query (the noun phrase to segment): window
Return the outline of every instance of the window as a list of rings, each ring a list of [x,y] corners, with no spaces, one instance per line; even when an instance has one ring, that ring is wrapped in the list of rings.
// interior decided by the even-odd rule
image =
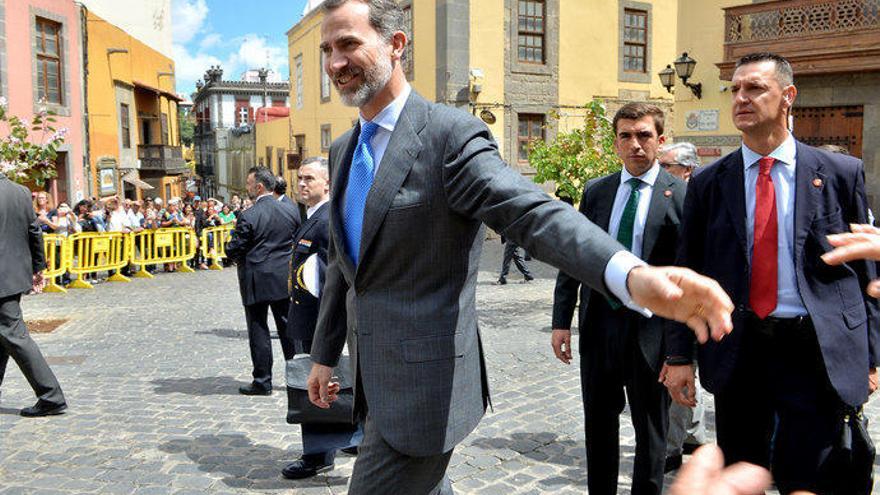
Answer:
[[[325,53],[322,50],[320,53],[320,60],[321,66],[320,70],[321,76],[321,83],[320,93],[321,101],[325,102],[330,100],[331,88],[331,81],[329,76],[324,69],[326,57]]]
[[[326,124],[321,126],[321,133],[320,137],[321,141],[321,147],[322,151],[329,151],[329,150],[332,143],[331,124]]]
[[[544,126],[545,118],[543,114],[519,114],[518,121],[518,161],[524,163],[528,161],[529,144],[533,141],[539,139],[543,140],[545,138],[544,133]]]
[[[404,51],[402,59],[402,67],[408,80],[412,80],[414,76],[414,62],[413,58],[414,52],[413,43],[414,39],[413,30],[413,19],[412,4],[403,7],[404,24],[404,28],[407,39],[407,44]]]
[[[248,123],[249,119],[249,109],[245,106],[241,106],[238,110],[238,116],[237,114],[238,121],[237,123],[239,126]]]
[[[624,9],[624,40],[623,51],[624,49],[623,61],[624,71],[628,72],[647,73],[647,39],[648,13],[642,10],[628,9]]]
[[[296,94],[296,109],[302,109],[304,104],[303,91],[303,75],[302,54],[295,56],[295,60]]]
[[[120,113],[121,135],[122,147],[126,149],[131,149],[131,143],[130,120],[129,106],[123,102],[120,106]]]
[[[528,63],[543,64],[545,60],[544,44],[545,24],[545,7],[544,0],[518,0],[518,61]]]
[[[39,99],[43,99],[48,103],[62,105],[62,70],[61,47],[61,24],[41,18],[36,18],[36,51],[37,73],[37,95]]]

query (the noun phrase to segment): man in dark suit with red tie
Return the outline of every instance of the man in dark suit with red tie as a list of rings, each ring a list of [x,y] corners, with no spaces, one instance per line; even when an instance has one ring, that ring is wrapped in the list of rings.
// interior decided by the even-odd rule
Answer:
[[[778,488],[783,494],[798,490],[836,494],[828,456],[841,433],[843,409],[861,406],[869,396],[869,375],[875,375],[880,355],[877,302],[861,290],[875,275],[875,264],[858,261],[829,267],[819,257],[831,248],[826,235],[845,231],[850,223],[866,223],[867,215],[863,165],[859,159],[825,152],[796,141],[787,128],[788,114],[797,95],[790,64],[778,55],[763,53],[746,56],[737,64],[732,83],[733,122],[743,135],[743,147],[697,173],[688,184],[678,262],[718,281],[735,302],[734,331],[721,342],[709,342],[698,348],[702,384],[715,395],[717,436],[728,463],[744,461],[771,467]],[[676,402],[693,405],[693,340],[686,328],[671,323],[667,328],[665,384]]]

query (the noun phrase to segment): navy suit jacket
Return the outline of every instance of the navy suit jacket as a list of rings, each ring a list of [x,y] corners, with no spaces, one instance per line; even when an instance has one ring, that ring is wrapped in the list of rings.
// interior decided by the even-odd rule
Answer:
[[[287,278],[294,234],[299,225],[299,213],[291,206],[279,201],[270,195],[260,199],[249,209],[239,213],[234,231],[226,249],[227,255],[237,263],[239,283],[243,304],[250,305],[287,299],[289,295]]]
[[[830,234],[848,231],[849,223],[867,223],[867,208],[862,161],[849,156],[829,153],[797,142],[795,185],[794,258],[799,293],[813,322],[830,382],[843,401],[854,406],[865,403],[868,393],[867,370],[880,362],[880,335],[878,302],[865,294],[865,286],[876,274],[874,263],[860,261],[829,267],[819,257],[832,248],[825,237]],[[735,303],[732,333],[720,342],[711,341],[699,347],[699,360],[702,383],[711,393],[723,389],[737,361],[746,313],[749,309],[750,268],[747,247],[743,159],[741,151],[737,150],[702,170],[691,179],[686,198],[677,263],[717,280]],[[667,326],[667,356],[691,357],[693,353],[693,333],[682,325],[671,323]]]
[[[319,276],[322,286],[328,258],[329,240],[329,202],[321,206],[301,225],[294,238],[294,250],[291,263],[291,303],[288,316],[288,328],[292,337],[298,340],[308,341],[312,340],[317,322],[320,301],[320,297],[315,297],[300,284],[300,278],[297,272],[310,256],[317,253]]]
[[[576,279],[560,271],[558,275],[554,294],[553,315],[553,328],[569,329],[580,289],[579,331],[581,336],[579,341],[582,360],[589,335],[607,337],[617,333],[628,317],[638,318],[638,342],[645,360],[654,371],[659,373],[662,359],[662,345],[664,324],[665,320],[658,317],[645,318],[625,308],[612,310],[606,298],[582,284]],[[673,264],[675,260],[679,227],[686,190],[686,183],[661,169],[655,182],[649,206],[642,244],[642,258],[652,265],[663,266]],[[579,207],[581,213],[603,230],[608,231],[612,209],[621,178],[621,172],[591,180],[585,188]]]

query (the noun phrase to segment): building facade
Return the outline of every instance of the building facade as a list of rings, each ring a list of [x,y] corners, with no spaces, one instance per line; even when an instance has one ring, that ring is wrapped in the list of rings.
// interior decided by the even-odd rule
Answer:
[[[264,107],[288,107],[289,83],[279,81],[266,70],[262,80],[253,81],[249,74],[253,71],[248,71],[241,80],[223,80],[223,70],[219,67],[212,67],[205,73],[204,82],[199,81],[195,92],[192,96],[193,106],[192,111],[196,117],[194,139],[196,170],[201,179],[200,192],[203,196],[221,196],[227,200],[232,192],[242,192],[245,183],[239,181],[241,170],[233,171],[231,157],[243,152],[230,146],[231,133],[234,129],[236,141],[245,133],[241,128],[254,126],[256,109]]]
[[[676,123],[677,138],[696,143],[705,162],[711,161],[741,146],[739,133],[732,124],[730,82],[737,59],[750,52],[769,51],[778,53],[792,61],[798,93],[792,113],[792,131],[798,139],[812,145],[833,144],[841,146],[864,161],[867,178],[867,190],[874,212],[880,205],[880,58],[880,0],[799,0],[756,2],[740,0],[680,0],[678,48],[698,61],[692,81],[703,83],[703,95],[699,100],[681,83],[675,87],[676,113],[682,117]]]
[[[46,184],[45,189],[51,193],[56,203],[79,201],[90,194],[83,120],[83,73],[82,69],[84,24],[81,19],[79,7],[71,0],[0,0],[0,96],[6,98],[8,112],[22,119],[29,119],[43,107],[55,113],[56,127],[68,129],[63,145],[59,148],[55,164],[57,177]]]
[[[532,139],[551,139],[557,131],[582,125],[583,105],[595,97],[605,99],[611,112],[628,100],[652,101],[671,111],[673,100],[654,73],[676,57],[677,0],[580,0],[402,0],[410,42],[402,64],[414,89],[427,99],[455,106],[482,117],[492,132],[506,161],[527,175],[533,172],[528,163],[527,146]],[[323,16],[319,2],[309,2],[300,21],[288,31],[291,90],[291,150],[303,156],[326,154],[332,141],[356,123],[357,110],[343,106],[322,69],[320,26]]]
[[[116,194],[130,198],[140,198],[145,195],[162,197],[166,200],[182,194],[184,182],[190,171],[182,157],[177,106],[180,99],[174,92],[174,63],[169,57],[141,42],[122,29],[99,17],[92,11],[84,10],[88,25],[87,94],[91,174],[95,178],[94,189],[99,197]]]

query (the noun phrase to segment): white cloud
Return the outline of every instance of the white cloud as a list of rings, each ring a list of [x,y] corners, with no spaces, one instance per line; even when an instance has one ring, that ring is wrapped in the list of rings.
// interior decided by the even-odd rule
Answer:
[[[232,53],[225,64],[228,69],[225,76],[229,78],[237,77],[246,70],[265,67],[279,74],[283,80],[287,80],[288,72],[287,45],[271,45],[265,37],[255,34],[248,34],[235,41],[240,44],[237,52]]]
[[[184,45],[175,43],[173,47],[175,66],[178,84],[178,90],[187,94],[195,90],[194,84],[196,80],[201,79],[205,71],[212,65],[219,65],[222,63],[220,59],[214,56],[202,53],[191,54]]]
[[[203,38],[199,44],[199,50],[208,50],[217,46],[221,43],[222,39],[221,35],[217,33],[210,33]]]
[[[205,0],[174,0],[172,3],[172,29],[173,39],[175,44],[186,44],[196,36],[201,30],[209,10]]]

